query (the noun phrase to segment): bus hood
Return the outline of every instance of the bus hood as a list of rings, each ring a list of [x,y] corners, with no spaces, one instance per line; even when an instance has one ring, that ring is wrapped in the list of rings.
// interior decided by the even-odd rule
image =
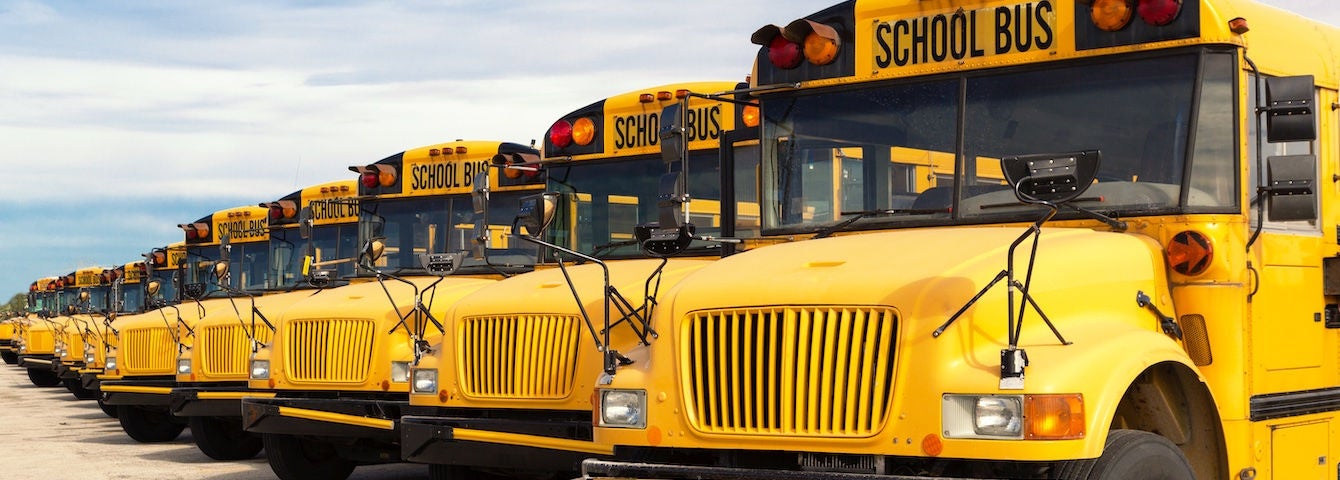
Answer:
[[[777,245],[728,257],[695,272],[679,286],[675,296],[664,301],[678,320],[696,311],[783,306],[827,306],[892,307],[897,313],[903,338],[931,339],[931,334],[1006,268],[1009,245],[1025,232],[1025,226],[920,229],[851,235]],[[1165,313],[1173,313],[1163,278],[1163,258],[1159,245],[1146,236],[1081,229],[1042,228],[1029,293],[1053,322],[1059,323],[1087,312],[1135,311],[1137,291],[1146,292]],[[992,287],[945,332],[948,337],[960,329],[1002,340],[1006,335],[1007,283],[1003,280]],[[1015,250],[1015,278],[1022,285],[1026,280],[1032,238],[1028,238]],[[1026,314],[1029,329],[1046,328],[1031,308]],[[1051,334],[1032,335],[1026,329],[1023,341],[1055,341]],[[1140,318],[1150,320],[1150,328],[1158,328],[1153,316],[1145,312]],[[1016,291],[1013,302],[1016,310],[1022,300]]]

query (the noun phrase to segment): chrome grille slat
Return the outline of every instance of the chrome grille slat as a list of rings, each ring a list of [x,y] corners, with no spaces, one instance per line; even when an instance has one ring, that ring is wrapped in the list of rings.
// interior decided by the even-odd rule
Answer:
[[[284,346],[284,366],[288,379],[297,382],[324,383],[361,383],[366,381],[371,366],[374,338],[375,322],[368,319],[304,319],[287,322],[283,338]]]
[[[883,424],[892,392],[895,316],[892,309],[836,306],[828,307],[790,307],[724,310],[694,313],[681,326],[685,341],[681,343],[688,417],[695,428],[708,433],[861,437],[873,435]]]
[[[469,395],[492,398],[535,399],[554,399],[565,398],[571,394],[575,380],[580,336],[579,319],[573,316],[543,315],[509,315],[507,316],[464,318],[458,328],[458,356],[463,377],[460,383]]]

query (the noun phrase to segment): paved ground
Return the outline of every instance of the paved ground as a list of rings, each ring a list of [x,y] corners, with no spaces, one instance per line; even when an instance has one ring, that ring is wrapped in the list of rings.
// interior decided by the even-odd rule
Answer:
[[[38,388],[30,383],[24,370],[15,366],[0,363],[0,478],[7,480],[112,479],[172,479],[219,480],[275,479],[262,454],[255,459],[239,462],[216,462],[199,453],[187,429],[176,441],[158,444],[140,444],[125,435],[116,419],[107,417],[94,402],[77,400],[64,387]],[[355,470],[352,479],[376,480],[427,479],[427,467],[421,465],[397,464],[361,467]]]

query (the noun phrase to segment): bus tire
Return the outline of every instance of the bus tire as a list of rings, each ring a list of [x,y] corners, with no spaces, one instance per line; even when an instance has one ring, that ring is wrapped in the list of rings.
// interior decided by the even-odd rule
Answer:
[[[254,458],[263,448],[261,437],[254,434],[244,431],[242,425],[240,417],[212,417],[198,416],[188,418],[188,424],[196,445],[202,453],[215,460],[228,461]]]
[[[18,359],[17,354],[12,351],[4,350],[6,351],[0,351],[0,356],[6,364],[13,365],[18,364]]]
[[[1059,465],[1055,478],[1059,480],[1106,480],[1129,479],[1156,480],[1192,480],[1196,479],[1194,471],[1180,449],[1169,440],[1156,434],[1135,430],[1112,430],[1108,435],[1102,455],[1098,458],[1065,462]]]
[[[55,372],[48,370],[29,368],[27,372],[28,377],[33,385],[40,387],[53,387],[61,385],[61,380]]]
[[[429,464],[429,480],[463,480],[471,478],[470,472],[468,468],[464,466],[456,465]]]
[[[166,411],[153,410],[129,405],[118,405],[117,417],[125,433],[133,439],[142,443],[157,443],[170,441],[176,439],[185,428],[185,425],[181,424]]]
[[[62,382],[67,390],[78,399],[83,400],[88,400],[100,398],[100,393],[95,390],[91,390],[83,387],[81,380],[76,378],[77,379],[63,379]]]
[[[117,418],[118,416],[117,406],[106,404],[100,397],[97,402],[99,407],[108,417],[113,418]]]
[[[266,433],[262,435],[264,449],[268,462],[276,476],[282,480],[312,480],[325,479],[340,480],[347,479],[355,467],[354,462],[341,458],[336,450],[329,444],[296,436]]]

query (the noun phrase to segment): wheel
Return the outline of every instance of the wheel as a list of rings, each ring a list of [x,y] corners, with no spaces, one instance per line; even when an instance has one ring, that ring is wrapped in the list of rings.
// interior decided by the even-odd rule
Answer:
[[[432,480],[462,480],[472,478],[467,467],[456,465],[429,464],[429,478]]]
[[[1131,479],[1154,480],[1195,480],[1195,473],[1180,449],[1164,437],[1148,432],[1133,430],[1112,430],[1107,437],[1103,453],[1100,458],[1066,462],[1060,465],[1055,477],[1059,480],[1110,480]]]
[[[264,448],[269,463],[274,473],[282,480],[310,480],[329,479],[340,480],[348,478],[355,467],[354,463],[340,457],[331,444],[288,435],[272,434],[262,434]]]
[[[17,364],[18,360],[17,354],[12,351],[6,350],[4,351],[0,351],[0,356],[6,364],[14,365]]]
[[[77,399],[84,400],[90,400],[100,398],[100,393],[95,390],[91,390],[83,387],[81,380],[76,378],[77,379],[63,379],[62,382],[68,391],[70,391]]]
[[[177,438],[186,426],[182,424],[165,411],[152,410],[128,405],[118,405],[117,417],[125,433],[133,439],[142,443],[154,443],[171,441]]]
[[[197,447],[210,458],[223,461],[249,459],[255,457],[262,449],[262,441],[260,437],[254,434],[244,431],[242,425],[240,417],[189,417],[188,424]]]
[[[28,377],[33,385],[40,387],[52,387],[61,385],[61,380],[57,374],[49,370],[29,368],[27,372]]]
[[[100,397],[97,402],[99,407],[108,417],[113,418],[118,418],[118,411],[116,406],[106,404]]]

